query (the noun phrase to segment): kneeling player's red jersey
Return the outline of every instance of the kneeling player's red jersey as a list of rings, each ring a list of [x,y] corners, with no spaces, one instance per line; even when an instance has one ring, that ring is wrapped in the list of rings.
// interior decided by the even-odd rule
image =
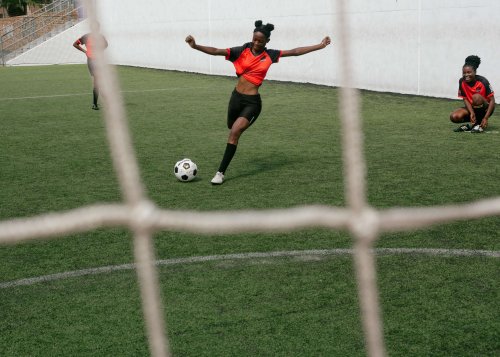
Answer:
[[[459,86],[458,97],[463,99],[466,98],[472,104],[472,96],[477,93],[486,98],[488,102],[494,95],[494,91],[493,91],[489,82],[485,77],[478,75],[475,76],[476,82],[470,84],[465,81],[464,78],[460,78],[459,82]]]

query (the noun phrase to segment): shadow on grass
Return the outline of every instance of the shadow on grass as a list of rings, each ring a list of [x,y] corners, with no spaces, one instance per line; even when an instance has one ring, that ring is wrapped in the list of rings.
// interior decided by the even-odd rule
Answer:
[[[238,179],[247,177],[251,177],[262,173],[276,171],[280,170],[283,166],[294,165],[302,162],[306,162],[306,158],[292,157],[285,153],[273,153],[266,156],[261,156],[251,159],[247,162],[245,170],[240,170],[241,173],[234,175],[232,175],[225,180],[229,181],[233,179]]]

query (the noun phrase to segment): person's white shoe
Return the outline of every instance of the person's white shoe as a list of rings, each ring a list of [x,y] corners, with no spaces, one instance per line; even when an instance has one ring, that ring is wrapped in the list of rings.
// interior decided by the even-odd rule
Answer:
[[[223,183],[224,179],[224,174],[220,172],[217,172],[211,181],[211,183],[215,185],[219,185]]]
[[[471,133],[479,133],[483,132],[483,128],[478,125],[476,125],[472,128]]]

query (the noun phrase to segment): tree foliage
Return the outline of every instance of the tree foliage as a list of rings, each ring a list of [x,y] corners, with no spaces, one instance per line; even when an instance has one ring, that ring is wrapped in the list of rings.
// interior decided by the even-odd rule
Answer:
[[[11,5],[16,5],[20,6],[32,4],[47,4],[53,2],[50,0],[0,0],[0,7],[5,7],[5,8]]]
[[[7,9],[8,13],[13,16],[26,14],[29,5],[44,5],[52,2],[52,0],[0,0],[0,8],[3,8]]]

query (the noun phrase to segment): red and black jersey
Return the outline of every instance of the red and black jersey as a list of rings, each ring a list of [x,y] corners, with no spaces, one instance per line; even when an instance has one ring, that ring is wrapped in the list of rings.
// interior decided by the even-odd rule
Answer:
[[[476,74],[475,78],[475,82],[470,84],[465,81],[463,77],[459,79],[459,86],[458,97],[464,99],[466,98],[472,104],[472,96],[477,93],[486,98],[489,102],[491,97],[494,96],[494,92],[489,82],[485,77]]]
[[[90,34],[85,34],[77,40],[77,43],[81,45],[85,45],[86,50],[86,54],[88,58],[92,58],[93,54],[93,46],[92,42],[93,42],[90,36]]]
[[[77,41],[77,43],[81,45],[85,45],[86,50],[86,54],[89,59],[92,59],[94,54],[94,40],[91,35],[92,34],[88,33],[80,37]],[[107,47],[107,42],[103,36],[101,36],[102,40],[104,44],[104,47]]]
[[[261,85],[266,75],[269,68],[273,63],[277,63],[281,55],[281,50],[274,50],[265,48],[261,54],[255,55],[251,52],[252,43],[249,42],[241,46],[230,48],[227,49],[227,54],[225,58],[233,63],[234,67],[235,67],[237,76],[242,76],[251,83],[257,86]]]

